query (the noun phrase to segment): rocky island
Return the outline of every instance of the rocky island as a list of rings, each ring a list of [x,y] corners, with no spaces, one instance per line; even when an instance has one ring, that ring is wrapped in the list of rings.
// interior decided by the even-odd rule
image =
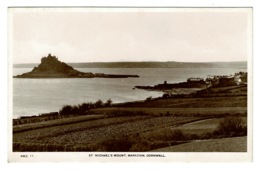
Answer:
[[[114,74],[110,74],[86,72],[82,72],[77,70],[63,62],[59,61],[57,57],[50,54],[46,57],[41,58],[41,63],[37,66],[39,67],[34,67],[32,71],[30,72],[25,73],[21,75],[14,76],[14,78],[121,78],[136,77],[140,77],[137,75],[128,75]]]

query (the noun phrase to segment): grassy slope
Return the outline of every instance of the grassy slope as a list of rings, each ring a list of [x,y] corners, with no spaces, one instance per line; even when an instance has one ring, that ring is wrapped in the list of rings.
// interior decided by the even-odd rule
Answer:
[[[213,118],[211,119],[207,119],[198,121],[185,124],[179,127],[173,128],[176,129],[180,129],[183,133],[188,134],[195,134],[199,135],[212,132],[217,129],[217,128],[219,124],[224,118]],[[247,117],[244,117],[242,118],[245,124],[247,121]]]
[[[174,128],[175,129],[180,129],[183,133],[188,134],[195,134],[200,135],[204,133],[206,133],[213,132],[218,126],[221,120],[223,120],[223,118],[214,118],[212,119],[208,119],[194,122],[185,124],[182,126]]]
[[[154,150],[151,152],[246,152],[247,150],[247,137],[235,137],[231,138],[227,138],[217,139],[206,140],[196,141],[188,143],[178,145]]]

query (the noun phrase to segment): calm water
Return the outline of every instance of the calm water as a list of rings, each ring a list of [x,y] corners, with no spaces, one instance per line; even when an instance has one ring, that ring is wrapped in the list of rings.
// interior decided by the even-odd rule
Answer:
[[[78,70],[85,72],[116,74],[136,74],[140,76],[140,78],[110,79],[103,78],[67,79],[66,78],[60,79],[13,79],[13,116],[16,117],[28,115],[36,115],[42,113],[46,113],[55,111],[59,111],[62,106],[67,104],[72,105],[80,104],[84,102],[94,102],[100,99],[104,101],[111,99],[114,103],[138,100],[143,100],[150,96],[157,97],[163,94],[160,92],[154,92],[135,89],[131,89],[137,85],[154,85],[165,82],[174,83],[184,81],[190,77],[198,77],[205,78],[209,75],[229,75],[239,71],[247,71],[244,69],[216,68],[101,68],[103,69],[93,68],[89,69],[83,68],[75,68]],[[31,68],[15,68],[12,75],[16,75],[31,71]]]

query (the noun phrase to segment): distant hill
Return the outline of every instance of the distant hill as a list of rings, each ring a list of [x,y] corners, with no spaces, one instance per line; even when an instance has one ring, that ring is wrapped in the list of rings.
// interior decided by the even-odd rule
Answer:
[[[201,68],[239,68],[246,69],[247,67],[247,63],[246,61],[234,62],[207,62],[203,63],[183,62],[176,62],[171,61],[167,62],[101,62],[81,63],[69,63],[67,64],[75,68]],[[14,64],[14,68],[32,68],[38,65],[39,64],[30,63],[28,64]]]

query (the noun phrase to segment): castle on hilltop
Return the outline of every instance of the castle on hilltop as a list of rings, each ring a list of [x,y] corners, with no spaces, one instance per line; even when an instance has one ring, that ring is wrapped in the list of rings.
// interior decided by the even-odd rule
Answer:
[[[46,58],[45,56],[41,58],[41,63],[45,62],[46,61],[58,61],[58,58],[54,55],[53,57],[50,52]]]

